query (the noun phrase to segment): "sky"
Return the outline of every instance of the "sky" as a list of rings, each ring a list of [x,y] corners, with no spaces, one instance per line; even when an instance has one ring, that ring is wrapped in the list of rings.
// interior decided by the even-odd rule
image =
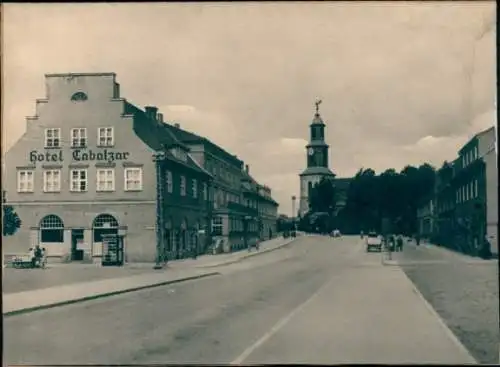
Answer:
[[[326,125],[326,139],[330,147],[330,168],[340,177],[351,177],[361,168],[371,168],[380,173],[388,168],[400,169],[409,164],[416,165],[427,162],[439,167],[444,160],[454,159],[460,147],[476,133],[496,123],[496,41],[495,2],[374,2],[188,3],[3,4],[3,50],[2,153],[11,146],[25,131],[25,117],[35,113],[35,99],[45,97],[44,73],[115,72],[124,98],[141,107],[157,105],[167,121],[179,123],[184,129],[203,135],[249,164],[251,173],[258,181],[271,187],[273,196],[280,204],[280,213],[291,214],[291,196],[299,193],[299,174],[306,166],[306,146],[316,98],[322,98],[320,112]]]

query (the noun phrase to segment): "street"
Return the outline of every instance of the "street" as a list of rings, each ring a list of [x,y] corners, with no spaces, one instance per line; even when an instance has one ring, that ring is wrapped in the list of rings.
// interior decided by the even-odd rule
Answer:
[[[5,362],[15,364],[41,364],[222,363],[226,364],[273,363],[470,363],[469,356],[446,333],[412,290],[411,283],[399,268],[382,266],[380,253],[366,253],[359,237],[334,238],[315,236],[300,237],[293,246],[219,268],[220,276],[162,287],[4,318],[4,340]]]

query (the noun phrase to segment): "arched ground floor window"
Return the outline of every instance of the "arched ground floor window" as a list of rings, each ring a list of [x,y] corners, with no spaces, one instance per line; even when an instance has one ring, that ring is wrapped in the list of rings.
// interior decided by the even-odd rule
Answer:
[[[64,226],[63,222],[59,216],[51,214],[44,217],[40,222],[40,243],[64,243]]]

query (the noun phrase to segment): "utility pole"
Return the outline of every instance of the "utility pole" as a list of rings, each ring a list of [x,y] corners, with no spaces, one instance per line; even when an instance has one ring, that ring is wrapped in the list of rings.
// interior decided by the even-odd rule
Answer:
[[[162,269],[165,263],[164,238],[165,227],[164,212],[164,202],[163,165],[166,158],[165,151],[164,152],[165,147],[162,147],[162,150],[153,153],[153,162],[155,163],[156,179],[156,227],[155,225],[156,233],[156,256],[154,269]]]

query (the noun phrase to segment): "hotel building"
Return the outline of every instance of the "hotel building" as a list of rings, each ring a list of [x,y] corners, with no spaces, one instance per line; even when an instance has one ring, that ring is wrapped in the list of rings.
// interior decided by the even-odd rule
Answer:
[[[156,260],[156,169],[151,155],[156,151],[166,148],[165,193],[166,197],[164,250],[169,258],[185,257],[195,245],[203,252],[203,244],[211,242],[200,235],[199,229],[208,228],[210,223],[210,206],[209,187],[212,177],[192,156],[187,146],[178,139],[163,122],[162,115],[153,107],[146,107],[144,112],[120,96],[120,89],[114,73],[46,74],[46,98],[36,100],[36,115],[27,119],[26,132],[5,155],[5,173],[3,177],[3,188],[7,193],[7,204],[13,205],[22,220],[22,226],[14,236],[4,238],[3,249],[5,255],[26,252],[29,247],[38,244],[46,248],[49,256],[64,261],[99,260],[102,255],[102,234],[114,233],[124,236],[125,261],[147,262]]]

